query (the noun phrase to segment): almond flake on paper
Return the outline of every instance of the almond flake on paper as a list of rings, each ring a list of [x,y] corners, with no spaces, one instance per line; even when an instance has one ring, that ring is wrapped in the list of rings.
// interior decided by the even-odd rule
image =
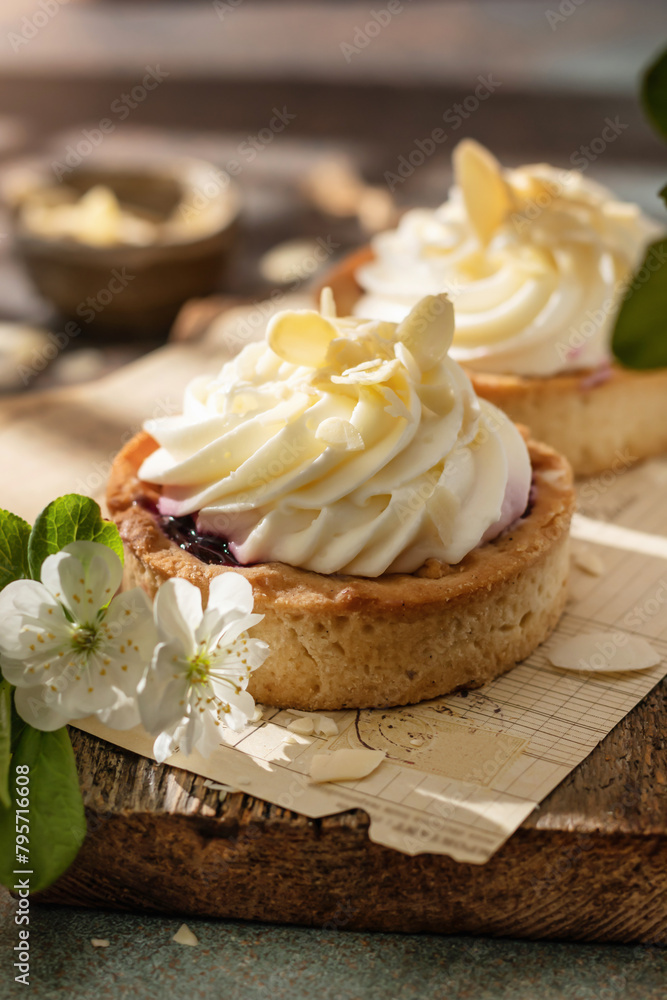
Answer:
[[[314,730],[313,718],[301,717],[294,720],[288,724],[287,729],[291,732],[306,736],[313,734]]]
[[[646,669],[658,665],[661,661],[661,657],[645,639],[622,632],[597,632],[577,636],[560,642],[547,652],[547,657],[553,665],[567,670],[584,671],[620,672]]]
[[[592,576],[601,576],[605,570],[605,565],[603,561],[597,553],[585,545],[574,544],[572,547],[572,560],[575,566],[588,574]]]
[[[372,773],[387,756],[383,751],[362,749],[341,749],[328,754],[316,754],[311,761],[310,776],[313,782],[318,783],[357,780],[365,777]]]

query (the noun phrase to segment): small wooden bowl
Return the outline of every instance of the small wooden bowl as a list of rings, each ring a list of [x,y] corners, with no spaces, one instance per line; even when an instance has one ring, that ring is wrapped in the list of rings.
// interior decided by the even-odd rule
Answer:
[[[63,188],[46,169],[21,177],[15,174],[7,194],[14,214],[17,253],[38,291],[65,317],[82,327],[140,333],[157,332],[168,328],[185,300],[214,292],[236,235],[241,201],[238,189],[214,164],[190,159],[153,167],[127,166],[89,166],[73,169],[62,182],[79,197],[96,185],[109,187],[120,201],[162,224],[181,206],[185,217],[189,209],[206,214],[206,225],[195,233],[184,230],[144,246],[124,244],[103,247],[88,245],[69,237],[47,238],[31,231],[22,219],[22,210],[29,198],[50,205],[62,200]]]

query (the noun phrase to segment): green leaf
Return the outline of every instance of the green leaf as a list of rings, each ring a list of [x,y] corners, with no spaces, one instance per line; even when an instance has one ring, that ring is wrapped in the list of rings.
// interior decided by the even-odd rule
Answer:
[[[30,576],[28,557],[28,542],[31,530],[30,525],[16,515],[4,510],[0,510],[0,591],[12,581]]]
[[[667,138],[667,49],[653,63],[646,71],[642,81],[641,98],[645,113],[653,126],[663,138]]]
[[[6,808],[10,807],[9,780],[9,771],[11,758],[12,712],[12,686],[5,680],[1,680],[0,685],[0,804]]]
[[[622,364],[629,368],[644,369],[667,367],[667,267],[667,237],[650,245],[641,264],[626,292],[616,319],[612,340],[613,353]]]
[[[28,550],[30,570],[33,577],[38,580],[42,563],[46,557],[59,551],[68,544],[77,540],[89,540],[107,545],[123,560],[123,546],[118,530],[115,525],[102,518],[99,506],[93,499],[76,494],[69,494],[56,499],[45,508],[38,516],[29,539]]]
[[[14,875],[14,871],[24,869],[34,874],[23,876],[30,879],[29,885],[32,893],[50,886],[73,862],[85,838],[86,824],[73,751],[66,728],[44,733],[26,724],[18,743],[10,766],[10,809],[0,805],[0,882],[10,889],[22,875]],[[16,829],[17,787],[16,779],[18,766],[29,777],[28,842],[25,852],[30,862],[24,865],[17,861]],[[18,824],[24,824],[26,819],[19,814]]]
[[[27,724],[19,715],[15,707],[14,698],[11,698],[11,753],[13,754],[17,746],[21,736]]]

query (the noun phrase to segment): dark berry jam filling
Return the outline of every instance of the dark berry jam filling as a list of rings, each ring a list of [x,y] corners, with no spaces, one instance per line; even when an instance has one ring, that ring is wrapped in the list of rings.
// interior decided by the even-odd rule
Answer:
[[[521,519],[527,518],[531,513],[535,504],[537,496],[537,488],[534,477],[531,482],[527,506],[523,514],[521,515]]]
[[[207,564],[236,566],[240,565],[230,552],[228,541],[221,537],[212,535],[198,534],[194,517],[189,515],[181,517],[167,516],[155,513],[156,520],[163,533],[181,548]]]

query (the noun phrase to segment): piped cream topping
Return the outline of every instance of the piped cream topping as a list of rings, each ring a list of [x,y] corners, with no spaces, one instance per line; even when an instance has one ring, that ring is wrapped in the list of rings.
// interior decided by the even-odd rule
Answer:
[[[160,446],[139,469],[142,480],[162,485],[161,513],[178,516],[196,513],[199,531],[225,537],[240,564],[277,561],[326,574],[339,573],[375,577],[386,572],[413,572],[431,558],[455,564],[480,543],[492,539],[524,513],[532,475],[525,442],[507,417],[486,401],[478,400],[465,373],[448,355],[454,328],[452,304],[445,295],[424,297],[400,324],[336,317],[330,290],[323,294],[322,313],[310,310],[281,312],[272,319],[265,342],[250,344],[214,378],[198,378],[186,390],[183,415],[147,421],[146,428]]]
[[[355,314],[399,322],[422,296],[447,292],[456,304],[456,330],[451,356],[478,371],[541,376],[599,366],[611,359],[610,331],[627,278],[638,264],[647,244],[660,230],[636,205],[616,200],[612,192],[577,172],[559,170],[542,163],[506,171],[483,146],[468,138],[457,145],[453,155],[455,184],[446,203],[434,211],[418,209],[405,213],[396,230],[379,234],[372,242],[375,259],[356,272],[364,294],[355,307]]]

